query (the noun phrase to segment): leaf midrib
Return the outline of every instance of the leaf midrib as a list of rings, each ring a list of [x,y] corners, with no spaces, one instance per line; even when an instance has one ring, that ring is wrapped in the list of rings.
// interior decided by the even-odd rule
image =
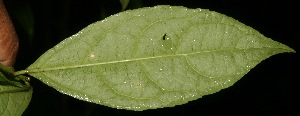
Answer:
[[[230,49],[212,50],[208,50],[197,52],[188,53],[165,55],[156,56],[150,57],[146,57],[130,59],[119,60],[106,62],[92,63],[88,64],[74,65],[70,66],[56,67],[46,68],[40,67],[42,68],[36,68],[23,70],[16,72],[15,71],[15,75],[17,75],[29,73],[35,73],[48,71],[61,70],[77,68],[89,67],[93,66],[102,65],[110,64],[121,63],[137,61],[144,60],[155,59],[160,58],[173,57],[177,57],[182,56],[186,57],[190,55],[206,53],[220,52],[225,51],[229,52],[230,51],[242,51],[251,50],[268,49],[284,49],[282,48],[267,48],[261,47],[263,48],[252,48],[242,49],[238,48]]]

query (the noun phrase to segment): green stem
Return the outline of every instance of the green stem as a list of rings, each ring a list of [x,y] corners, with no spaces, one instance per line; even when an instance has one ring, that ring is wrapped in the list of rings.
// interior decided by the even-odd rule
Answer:
[[[22,92],[24,92],[29,90],[33,87],[29,86],[25,86],[25,87],[14,89],[10,90],[0,91],[0,94],[9,93]]]
[[[4,76],[5,74],[5,78],[3,78],[5,81],[13,85],[18,86],[19,86],[19,80],[21,80],[26,84],[24,85],[30,86],[29,82],[30,78],[22,75],[20,74],[25,74],[29,71],[24,70],[22,71],[18,71],[17,74],[13,70],[8,67],[4,66],[5,65],[0,64],[0,74],[1,72]]]
[[[29,73],[28,72],[28,70],[20,70],[22,71],[17,71],[13,73],[15,76],[25,74]]]
[[[6,74],[14,75],[14,71],[10,69],[10,68],[5,66],[1,64],[0,65],[0,71],[3,72],[8,73]]]
[[[30,80],[30,78],[23,75],[19,75],[15,77],[19,79],[20,79],[28,86],[30,86],[29,82]]]

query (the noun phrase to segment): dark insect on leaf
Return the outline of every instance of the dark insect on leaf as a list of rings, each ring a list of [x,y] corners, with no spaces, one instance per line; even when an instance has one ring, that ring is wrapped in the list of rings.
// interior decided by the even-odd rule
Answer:
[[[166,32],[163,36],[163,40],[166,40],[166,35],[167,37]]]

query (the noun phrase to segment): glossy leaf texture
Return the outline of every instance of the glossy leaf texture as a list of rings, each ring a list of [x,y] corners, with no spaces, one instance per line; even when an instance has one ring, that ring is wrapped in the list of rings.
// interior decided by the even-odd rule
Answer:
[[[48,85],[63,93],[79,99],[116,108],[142,111],[140,110],[153,109],[167,107],[183,104],[188,102],[219,91],[232,85],[256,65],[263,60],[275,54],[286,52],[294,52],[294,50],[282,44],[267,38],[255,30],[229,17],[222,14],[204,9],[188,9],[184,7],[176,6],[155,6],[157,7],[144,8],[122,12],[90,25],[79,32],[63,41],[45,53],[34,63],[25,70],[18,73],[27,73],[37,78]]]
[[[32,96],[32,88],[30,87],[23,87],[17,86],[17,84],[7,80],[5,76],[1,71],[0,74],[0,115],[3,116],[21,116],[29,104],[30,101]],[[22,83],[18,84],[21,85],[21,84]]]

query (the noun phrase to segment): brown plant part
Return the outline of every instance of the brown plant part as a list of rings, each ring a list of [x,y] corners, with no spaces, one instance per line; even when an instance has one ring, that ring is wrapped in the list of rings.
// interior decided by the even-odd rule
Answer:
[[[12,23],[6,10],[2,0],[0,0],[0,63],[6,66],[11,67],[14,65],[16,56],[17,55],[19,43],[18,38]]]

